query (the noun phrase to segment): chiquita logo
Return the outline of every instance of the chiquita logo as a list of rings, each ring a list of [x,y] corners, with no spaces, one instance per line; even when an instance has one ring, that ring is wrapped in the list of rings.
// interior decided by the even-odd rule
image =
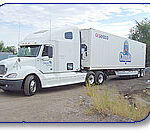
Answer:
[[[110,38],[108,36],[97,33],[95,33],[95,37],[97,38],[104,39],[108,40]]]
[[[129,45],[127,41],[124,42],[124,47],[123,52],[120,52],[119,57],[120,62],[125,62],[126,65],[127,62],[131,62],[131,54],[129,52]]]

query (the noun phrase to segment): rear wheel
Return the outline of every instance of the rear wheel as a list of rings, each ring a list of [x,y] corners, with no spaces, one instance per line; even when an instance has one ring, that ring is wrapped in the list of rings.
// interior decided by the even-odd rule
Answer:
[[[137,78],[140,78],[141,74],[140,70],[139,72],[138,70]]]
[[[37,76],[31,75],[29,75],[25,80],[23,90],[24,88],[24,94],[28,96],[31,96],[35,94],[37,90],[38,86],[38,82],[36,81],[38,81],[36,77]]]
[[[100,71],[97,71],[96,74],[96,83],[98,84],[102,84],[104,82],[105,78],[104,73]]]
[[[143,77],[145,74],[145,70],[143,69],[142,68],[140,73],[141,75],[139,76]]]
[[[95,73],[91,71],[87,73],[86,79],[86,83],[91,84],[89,85],[94,85],[95,83]]]

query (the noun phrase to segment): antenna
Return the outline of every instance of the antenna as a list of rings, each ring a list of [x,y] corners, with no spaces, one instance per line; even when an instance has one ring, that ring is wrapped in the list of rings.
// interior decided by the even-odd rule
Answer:
[[[19,48],[20,36],[20,16],[19,16],[18,29],[18,46]]]
[[[51,42],[51,20],[50,18],[49,25],[50,31],[50,35],[49,36]]]

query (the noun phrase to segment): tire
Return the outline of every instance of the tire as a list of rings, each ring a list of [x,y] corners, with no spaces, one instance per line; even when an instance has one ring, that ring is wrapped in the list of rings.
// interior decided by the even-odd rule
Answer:
[[[140,78],[141,76],[141,72],[139,71],[138,70],[137,78]]]
[[[140,76],[143,77],[145,76],[145,71],[146,70],[142,69],[140,71]]]
[[[103,72],[101,71],[97,71],[96,74],[96,84],[98,84],[99,85],[103,83],[106,78]]]
[[[88,83],[90,85],[94,85],[95,83],[95,77],[96,77],[94,72],[90,71],[87,73],[86,79],[86,83]]]
[[[23,90],[25,95],[27,96],[31,96],[35,94],[37,90],[38,86],[38,81],[36,77],[37,76],[32,75],[29,75],[25,80]]]

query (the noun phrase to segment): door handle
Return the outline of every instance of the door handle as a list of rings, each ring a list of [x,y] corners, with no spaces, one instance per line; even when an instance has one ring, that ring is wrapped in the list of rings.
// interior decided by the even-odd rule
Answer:
[[[48,61],[50,59],[41,59],[44,61]]]

